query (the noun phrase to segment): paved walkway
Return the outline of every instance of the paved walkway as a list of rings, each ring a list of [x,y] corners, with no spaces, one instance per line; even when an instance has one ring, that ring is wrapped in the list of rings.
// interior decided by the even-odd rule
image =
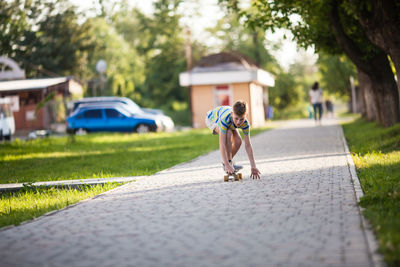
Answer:
[[[153,176],[142,178],[90,200],[19,226],[0,231],[0,266],[353,266],[374,266],[364,231],[360,227],[361,221],[349,170],[341,128],[326,120],[325,125],[315,127],[311,121],[297,121],[280,128],[263,133],[252,139],[257,164],[262,173],[262,180],[249,179],[249,166],[244,150],[240,150],[236,161],[245,165],[243,182],[223,182],[223,174],[219,162],[219,152],[215,151],[188,163],[182,164]]]

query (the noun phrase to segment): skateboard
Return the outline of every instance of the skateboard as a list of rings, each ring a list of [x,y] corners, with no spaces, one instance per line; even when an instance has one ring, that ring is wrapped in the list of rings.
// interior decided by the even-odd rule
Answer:
[[[224,181],[227,182],[231,180],[232,181],[238,181],[242,179],[242,173],[235,171],[237,172],[231,173],[233,174],[228,174],[228,172],[225,176],[224,174]]]

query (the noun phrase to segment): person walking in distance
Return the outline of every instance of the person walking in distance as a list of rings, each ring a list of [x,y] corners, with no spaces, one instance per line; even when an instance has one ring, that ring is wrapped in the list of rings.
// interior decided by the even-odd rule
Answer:
[[[323,96],[323,92],[321,88],[319,87],[319,83],[317,82],[315,82],[311,88],[309,92],[310,100],[311,105],[313,106],[314,116],[316,124],[321,124],[322,110]]]

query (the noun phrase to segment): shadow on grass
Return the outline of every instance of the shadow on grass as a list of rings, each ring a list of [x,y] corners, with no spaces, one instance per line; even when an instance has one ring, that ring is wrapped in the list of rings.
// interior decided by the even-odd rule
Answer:
[[[68,156],[63,157],[45,158],[22,159],[8,162],[0,162],[0,179],[2,182],[15,183],[20,182],[49,181],[71,179],[76,179],[99,178],[126,176],[149,175],[153,174],[159,171],[173,166],[181,162],[194,158],[212,149],[205,148],[194,150],[192,146],[181,144],[173,149],[167,148],[160,149],[154,148],[150,151],[119,151],[103,153],[96,155]]]
[[[349,147],[351,152],[356,153],[363,155],[372,151],[380,151],[384,153],[387,153],[400,150],[400,123],[396,124],[391,127],[385,128],[377,124],[372,122],[368,122],[364,119],[360,118],[350,123],[344,124],[343,127]]]
[[[69,137],[55,138],[47,138],[28,141],[16,141],[9,143],[0,144],[0,158],[10,154],[14,156],[23,155],[40,152],[49,153],[53,152],[80,151],[83,149],[91,149],[102,150],[131,147],[152,147],[168,143],[177,144],[182,143],[182,141],[200,138],[207,138],[209,134],[204,131],[191,131],[190,134],[181,132],[168,134],[164,133],[153,133],[146,135],[113,133],[94,133],[83,136],[75,136],[73,142]]]

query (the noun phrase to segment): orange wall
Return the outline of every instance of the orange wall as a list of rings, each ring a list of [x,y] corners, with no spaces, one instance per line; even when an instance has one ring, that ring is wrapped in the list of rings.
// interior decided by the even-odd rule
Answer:
[[[249,110],[248,111],[247,118],[252,126],[252,120],[251,116],[252,112],[251,111],[250,92],[249,87],[249,83],[235,83],[237,84],[233,84],[233,101],[232,106],[234,102],[238,100],[242,100],[247,102],[249,106],[248,105]]]
[[[208,111],[214,108],[214,85],[203,85],[199,86],[192,86],[192,108],[193,128],[202,128],[206,127],[205,120],[205,116]],[[264,123],[264,119],[261,122],[260,117],[261,116],[264,118],[264,112],[262,107],[253,107],[253,110],[251,105],[260,102],[262,103],[262,94],[255,96],[250,96],[250,83],[237,83],[231,84],[232,90],[232,101],[231,105],[238,100],[243,100],[248,103],[249,107],[247,118],[249,119],[251,125],[260,126]],[[263,114],[257,114],[258,120],[253,122],[252,115],[255,112],[260,112]],[[254,97],[255,98],[260,98],[259,101],[255,101]]]
[[[202,128],[206,127],[205,120],[205,116],[207,112],[213,108],[214,103],[213,86],[211,85],[204,85],[200,86],[192,86],[192,110],[193,128]]]

